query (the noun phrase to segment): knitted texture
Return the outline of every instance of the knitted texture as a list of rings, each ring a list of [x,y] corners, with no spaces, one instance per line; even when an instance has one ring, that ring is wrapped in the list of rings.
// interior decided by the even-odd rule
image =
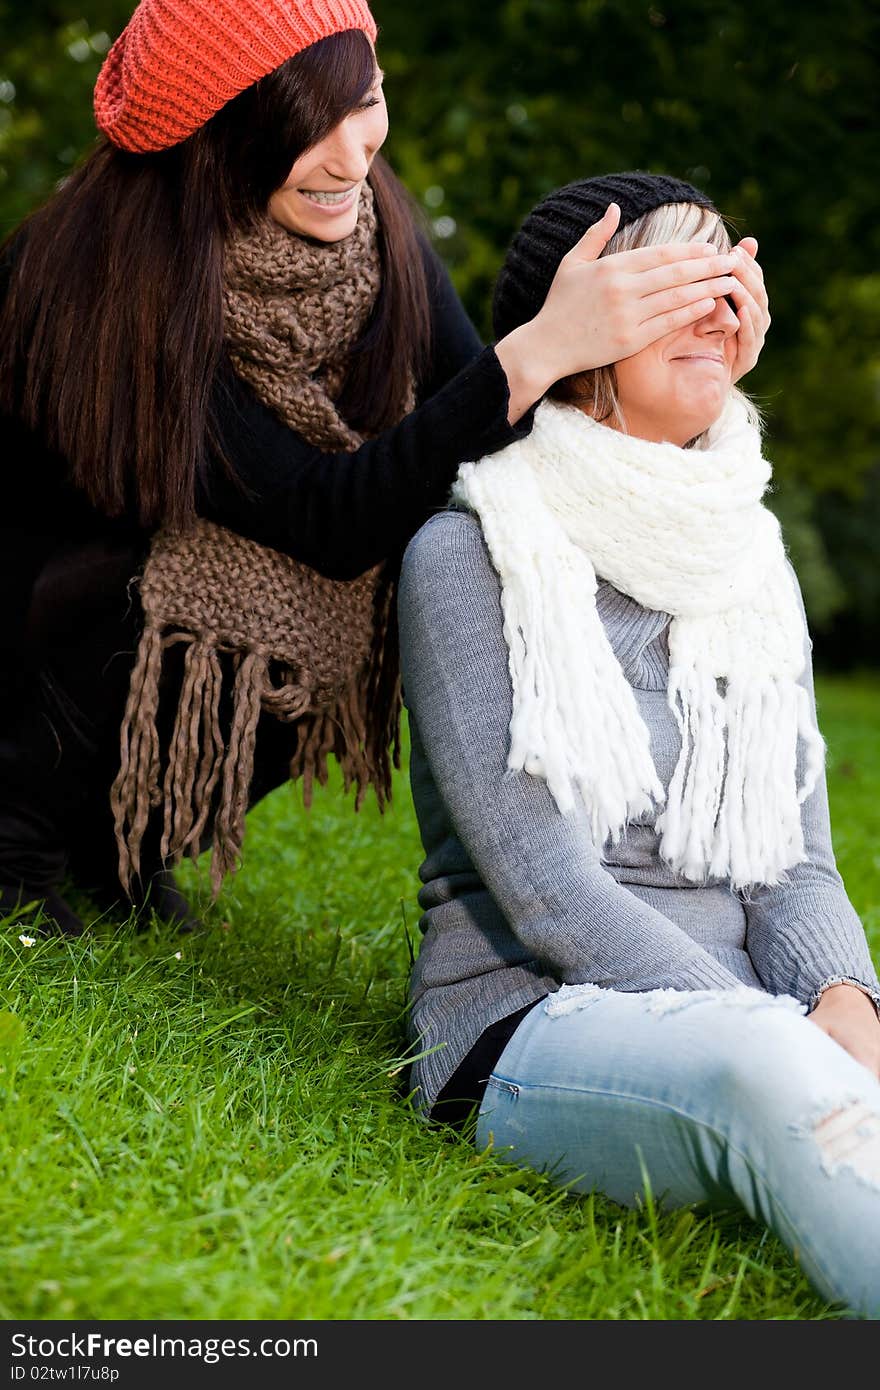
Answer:
[[[141,0],[125,29],[109,50],[95,86],[94,107],[97,126],[119,148],[140,153],[171,147],[190,136],[232,98],[307,47],[332,34],[357,29],[375,41],[377,29],[366,0]]]
[[[512,242],[496,282],[493,303],[493,332],[499,340],[540,312],[560,262],[593,224],[600,220],[611,202],[616,202],[622,211],[618,230],[660,206],[685,202],[712,209],[713,205],[706,195],[690,184],[676,178],[636,171],[571,182],[551,193],[528,214]]]
[[[649,442],[610,429],[574,408],[546,401],[537,410],[532,435],[496,455],[462,467],[453,493],[478,516],[502,587],[502,605],[513,689],[508,766],[544,778],[561,812],[570,811],[578,794],[590,817],[593,839],[599,848],[619,840],[628,822],[654,815],[659,804],[660,855],[690,882],[729,878],[734,889],[776,882],[805,857],[800,808],[822,768],[823,746],[798,678],[805,664],[803,620],[776,519],[760,502],[771,473],[744,405],[732,399],[703,450]],[[647,608],[670,614],[668,700],[681,730],[681,755],[665,797],[652,760],[649,735],[595,609],[597,574]],[[806,769],[801,787],[796,777],[798,735],[806,741]]]
[[[161,855],[176,863],[185,852],[196,858],[213,812],[212,886],[216,896],[225,874],[237,868],[241,854],[258,719],[263,709],[299,727],[290,776],[303,779],[304,799],[309,805],[314,778],[326,782],[328,754],[334,754],[342,769],[346,790],[355,782],[357,807],[372,784],[381,808],[390,793],[391,763],[397,760],[400,700],[391,574],[381,565],[350,582],[330,581],[291,558],[201,519],[184,535],[161,530],[154,539],[140,585],[145,624],[132,677],[121,737],[122,761],[111,794],[123,885],[140,871],[140,847],[152,808],[165,808]],[[362,440],[339,414],[334,402],[344,380],[347,355],[363,329],[380,287],[373,193],[365,184],[356,230],[342,242],[317,245],[289,235],[268,219],[230,243],[226,263],[226,331],[229,353],[239,373],[288,425],[320,448],[355,450]],[[157,717],[164,650],[180,642],[187,643],[182,689],[163,772]],[[224,661],[233,678],[229,733],[221,722]]]
[[[355,450],[363,440],[338,414],[335,402],[344,382],[348,353],[363,330],[380,288],[380,266],[373,192],[366,182],[362,187],[358,219],[353,233],[332,246],[295,237],[268,217],[230,241],[225,260],[225,331],[229,356],[236,370],[278,415],[307,438],[328,447]]]

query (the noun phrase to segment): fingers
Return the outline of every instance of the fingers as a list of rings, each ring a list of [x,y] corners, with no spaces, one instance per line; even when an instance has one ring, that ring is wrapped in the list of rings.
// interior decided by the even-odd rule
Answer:
[[[703,312],[710,312],[715,300],[742,290],[741,283],[730,274],[706,279],[695,280],[691,283],[676,285],[669,289],[651,294],[643,298],[640,305],[643,319],[649,320],[692,305],[696,302],[709,303],[710,309]]]
[[[670,333],[686,327],[711,313],[715,305],[715,297],[698,299],[682,307],[658,314],[643,321],[633,339],[633,343],[627,355],[631,355]]]
[[[752,238],[747,238],[733,251],[736,262],[734,273],[736,285],[730,296],[736,307],[740,326],[737,336],[737,354],[734,366],[733,380],[738,381],[755,366],[761,351],[771,322],[767,294],[760,265],[756,261],[757,242]]]
[[[621,214],[619,206],[611,202],[602,218],[591,226],[563,259],[586,261],[594,261],[598,258],[618,227]]]
[[[735,384],[756,365],[763,342],[763,336],[760,330],[760,322],[755,307],[740,302],[734,293],[731,297],[737,305],[737,315],[740,326],[737,333],[736,354],[732,374],[732,380]],[[745,291],[739,291],[742,296]]]
[[[769,318],[749,290],[738,280],[734,279],[734,285],[729,294],[735,305],[740,323],[741,332],[747,329],[756,339],[763,339],[766,330],[765,325],[769,322]]]
[[[737,335],[737,350],[732,377],[734,382],[738,381],[755,366],[763,345],[769,318],[746,288],[737,281],[736,286],[730,296],[736,307],[740,326]]]
[[[736,247],[733,253],[734,267],[732,273],[736,275],[753,296],[761,309],[766,311],[768,304],[767,294],[762,269],[751,254],[740,247]]]
[[[818,1018],[815,1011],[807,1016],[807,1021],[815,1023],[826,1035],[844,1049],[874,1075],[880,1077],[880,1062],[874,1030],[866,1031],[860,1024],[855,1026],[833,1015],[829,1018]]]
[[[679,243],[672,242],[615,253],[615,262],[619,269],[634,272],[650,271],[656,268],[682,261],[695,260],[716,257],[720,254],[717,248],[705,242],[692,241]]]
[[[659,267],[639,271],[636,277],[638,293],[649,295],[675,287],[734,273],[738,262],[732,252],[710,256],[696,257],[666,263]]]

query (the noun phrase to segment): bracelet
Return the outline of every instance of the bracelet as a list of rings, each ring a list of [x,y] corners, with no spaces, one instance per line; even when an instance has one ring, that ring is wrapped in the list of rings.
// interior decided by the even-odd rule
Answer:
[[[840,975],[827,978],[812,993],[807,1008],[807,1015],[814,1010],[825,990],[835,985],[842,984],[848,984],[858,989],[872,1001],[879,1020],[880,1018],[880,993],[872,987],[853,977]]]

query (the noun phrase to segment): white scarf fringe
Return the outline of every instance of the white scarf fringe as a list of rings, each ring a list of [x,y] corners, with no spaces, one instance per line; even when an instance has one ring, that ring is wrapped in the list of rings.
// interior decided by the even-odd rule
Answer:
[[[619,840],[627,823],[659,809],[660,853],[673,869],[692,882],[729,878],[734,889],[777,882],[805,856],[799,808],[822,770],[824,751],[804,689],[796,682],[805,664],[803,621],[776,520],[760,503],[770,472],[743,406],[734,401],[710,433],[707,449],[687,449],[635,439],[603,426],[573,408],[545,401],[537,410],[531,437],[461,470],[453,495],[478,515],[502,588],[502,608],[513,694],[508,767],[544,778],[561,813],[570,812],[579,796],[589,818],[593,840],[600,848]],[[666,795],[653,765],[648,731],[595,608],[597,573],[647,608],[670,613],[668,699],[682,735],[681,753]],[[806,746],[802,785],[795,776],[799,734]]]

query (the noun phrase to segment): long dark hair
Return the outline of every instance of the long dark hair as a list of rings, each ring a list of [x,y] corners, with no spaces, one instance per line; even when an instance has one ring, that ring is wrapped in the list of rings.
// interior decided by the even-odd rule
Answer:
[[[211,390],[223,351],[222,249],[230,230],[265,212],[271,194],[284,183],[295,160],[359,105],[374,83],[375,59],[366,35],[354,30],[331,36],[311,46],[234,98],[195,134],[175,147],[152,154],[129,154],[103,140],[49,201],[13,233],[11,280],[0,318],[0,409],[18,415],[68,461],[72,479],[107,516],[131,514],[143,525],[185,525],[193,519],[196,482],[208,441],[217,441]],[[354,428],[373,434],[401,418],[410,377],[423,371],[429,348],[428,290],[411,201],[383,159],[375,157],[369,177],[376,202],[383,276],[379,298],[353,358],[339,408]]]

